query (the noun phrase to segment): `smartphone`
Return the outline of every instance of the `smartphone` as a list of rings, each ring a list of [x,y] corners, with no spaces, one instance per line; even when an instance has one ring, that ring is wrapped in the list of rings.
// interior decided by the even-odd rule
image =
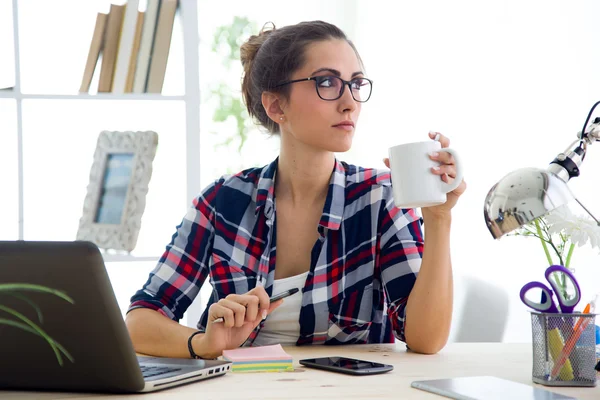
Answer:
[[[384,373],[393,370],[393,366],[391,365],[368,361],[343,357],[321,357],[323,358],[304,359],[299,361],[300,364],[307,367],[354,375],[368,375]]]
[[[292,288],[288,290],[273,296],[270,298],[270,302],[274,302],[283,298],[288,297],[298,292],[300,290],[297,288]]]

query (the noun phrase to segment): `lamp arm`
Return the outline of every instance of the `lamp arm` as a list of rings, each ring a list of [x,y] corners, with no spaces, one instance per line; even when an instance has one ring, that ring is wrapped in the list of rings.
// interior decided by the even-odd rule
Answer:
[[[596,117],[590,125],[589,122],[595,108],[600,104],[600,100],[593,105],[588,114],[585,122],[582,131],[578,133],[578,139],[571,143],[567,149],[553,160],[548,167],[548,171],[553,173],[566,182],[573,177],[579,176],[580,172],[579,168],[585,157],[588,145],[592,145],[595,141],[600,141],[600,117]],[[576,197],[575,199],[577,202],[594,221],[600,227],[600,222]]]
[[[571,178],[579,176],[580,172],[579,168],[583,161],[587,151],[587,147],[597,141],[600,141],[600,116],[589,125],[589,129],[582,133],[578,133],[578,139],[571,143],[565,151],[557,155],[555,159],[549,165],[548,170],[556,175],[567,183]]]
[[[595,217],[594,216],[580,201],[576,198],[575,199],[577,202],[585,211],[596,223],[599,227],[600,225],[600,221]]]
[[[559,154],[556,157],[550,164],[548,168],[548,171],[553,173],[565,182],[568,182],[571,178],[579,176],[580,172],[579,168],[585,155],[587,149],[587,145],[585,141],[577,140],[566,151]]]

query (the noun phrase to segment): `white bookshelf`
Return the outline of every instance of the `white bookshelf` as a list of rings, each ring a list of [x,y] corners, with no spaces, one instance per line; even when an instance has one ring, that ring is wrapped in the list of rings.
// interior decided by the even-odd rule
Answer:
[[[70,99],[87,100],[156,100],[164,101],[167,100],[173,100],[186,101],[186,95],[178,96],[177,95],[171,96],[156,94],[113,94],[109,93],[89,94],[29,94],[8,92],[9,94],[0,93],[0,98],[9,98],[23,100],[31,99],[52,100]]]
[[[179,10],[183,36],[184,70],[185,94],[169,96],[157,94],[113,94],[109,93],[87,94],[22,93],[21,88],[21,70],[19,24],[19,0],[12,0],[14,49],[14,60],[15,82],[12,90],[0,90],[0,99],[14,99],[16,103],[17,157],[18,179],[18,239],[23,240],[25,235],[24,228],[25,209],[24,192],[24,181],[23,126],[24,122],[23,107],[23,101],[101,100],[136,101],[177,101],[185,103],[185,194],[188,204],[200,191],[200,121],[199,117],[200,101],[199,76],[199,56],[198,11],[197,0],[183,0],[179,2]],[[161,254],[137,255],[134,250],[134,254],[114,255],[105,253],[105,261],[110,262],[143,261],[157,261]]]

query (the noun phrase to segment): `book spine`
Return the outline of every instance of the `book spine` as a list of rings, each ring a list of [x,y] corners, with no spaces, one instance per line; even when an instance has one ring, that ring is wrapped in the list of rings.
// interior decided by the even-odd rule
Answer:
[[[79,92],[84,93],[88,93],[97,63],[104,44],[104,36],[106,27],[106,23],[109,15],[105,13],[98,13],[96,19],[95,27],[90,45],[90,47]]]
[[[140,45],[143,24],[145,13],[138,10],[138,15],[137,19],[133,45],[130,57],[126,83],[125,86],[125,92],[129,93],[133,92],[134,79],[137,62]]]
[[[108,16],[107,27],[105,33],[105,44],[102,58],[102,62],[98,88],[98,92],[111,92],[114,75],[115,63],[117,55],[124,13],[124,5],[111,4]]]
[[[151,55],[156,29],[157,19],[161,4],[159,0],[148,0],[144,20],[142,31],[142,36],[140,41],[140,45],[134,78],[133,89],[133,93],[144,93],[146,90],[147,76],[150,63]]]
[[[161,6],[160,12],[157,24],[156,36],[153,45],[151,62],[146,91],[149,93],[161,93],[165,75],[172,34],[177,6],[177,0],[163,0]]]
[[[128,0],[125,10],[119,43],[119,47],[116,60],[114,76],[112,88],[112,92],[115,93],[121,94],[125,92],[125,88],[129,66],[130,57],[132,52],[136,26],[136,21],[138,13],[139,0]]]

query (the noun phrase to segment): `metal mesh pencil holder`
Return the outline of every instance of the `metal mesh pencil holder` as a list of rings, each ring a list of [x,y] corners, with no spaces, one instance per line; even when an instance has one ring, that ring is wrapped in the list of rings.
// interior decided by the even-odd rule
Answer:
[[[532,377],[533,382],[549,386],[596,386],[596,372],[594,368],[596,363],[595,352],[595,314],[583,314],[579,313],[569,314],[547,313],[532,312],[532,340],[533,354]]]

